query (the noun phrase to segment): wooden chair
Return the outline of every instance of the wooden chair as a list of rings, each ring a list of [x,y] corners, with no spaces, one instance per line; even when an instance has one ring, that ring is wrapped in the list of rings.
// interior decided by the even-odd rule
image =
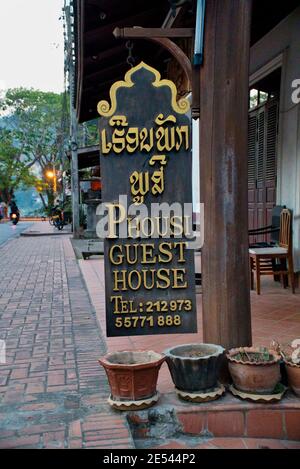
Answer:
[[[256,277],[256,291],[259,296],[261,289],[260,277],[263,275],[279,275],[284,287],[286,286],[285,277],[289,275],[292,292],[295,293],[295,283],[292,248],[292,231],[291,226],[292,216],[290,210],[286,209],[282,209],[280,217],[280,229],[278,246],[274,247],[250,248],[249,250],[251,289],[254,289],[254,273]],[[278,268],[274,269],[275,261],[279,262]]]
[[[284,205],[285,206],[275,205],[272,210],[272,216],[271,225],[260,227],[255,229],[251,229],[248,231],[249,237],[249,248],[273,247],[277,245],[279,241],[280,223],[280,216],[283,209],[288,208]],[[253,238],[261,237],[265,237],[265,235],[269,235],[269,241],[253,241]]]

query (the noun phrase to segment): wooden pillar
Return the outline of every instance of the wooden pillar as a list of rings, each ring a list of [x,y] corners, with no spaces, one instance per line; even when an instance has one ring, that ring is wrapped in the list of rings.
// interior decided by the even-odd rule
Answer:
[[[247,137],[248,115],[248,80],[249,48],[251,0],[207,0],[206,6],[204,62],[200,72],[200,95],[201,99],[200,136],[201,156],[200,160],[201,190],[201,200],[204,204],[204,245],[202,253],[203,299],[203,319],[204,341],[221,344],[226,348],[251,345],[251,326],[248,259],[248,207],[247,184]]]
[[[71,184],[72,196],[73,234],[74,239],[79,237],[79,225],[80,221],[79,210],[79,182],[78,163],[77,140],[77,126],[76,113],[71,99],[70,105],[71,121],[70,137],[71,139]]]
[[[78,129],[76,115],[76,111],[74,105],[73,98],[75,94],[75,67],[72,54],[73,36],[71,22],[71,15],[72,15],[70,6],[66,6],[65,10],[67,27],[68,47],[67,62],[69,75],[70,93],[70,131],[71,153],[71,180],[72,204],[73,238],[79,238],[79,226],[80,222],[79,209],[79,176],[78,172],[77,131]]]

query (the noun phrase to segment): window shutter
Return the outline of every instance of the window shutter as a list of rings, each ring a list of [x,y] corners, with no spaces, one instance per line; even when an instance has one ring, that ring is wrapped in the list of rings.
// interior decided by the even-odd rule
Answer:
[[[266,153],[266,175],[265,173],[266,182],[276,181],[276,164],[277,142],[277,137],[278,115],[278,101],[270,101],[265,108],[267,109],[266,116]]]
[[[258,113],[257,136],[257,187],[262,187],[264,183],[265,151],[265,112],[264,108],[261,108]]]
[[[256,112],[249,114],[248,129],[248,185],[255,188],[256,182],[256,137],[257,121]]]

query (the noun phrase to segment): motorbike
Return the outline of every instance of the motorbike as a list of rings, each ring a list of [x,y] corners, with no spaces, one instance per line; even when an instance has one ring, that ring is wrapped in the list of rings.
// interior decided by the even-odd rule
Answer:
[[[15,213],[12,213],[10,216],[11,222],[12,220],[13,225],[17,225],[17,224],[19,221],[19,214]]]
[[[52,210],[52,214],[49,219],[49,223],[59,230],[62,230],[65,224],[64,219],[64,213],[62,209],[58,207],[54,207]]]

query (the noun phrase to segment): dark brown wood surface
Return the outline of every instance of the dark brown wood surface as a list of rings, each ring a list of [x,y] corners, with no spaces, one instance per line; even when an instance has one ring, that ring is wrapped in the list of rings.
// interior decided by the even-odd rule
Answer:
[[[205,28],[204,63],[200,76],[201,114],[200,132],[201,160],[201,200],[204,204],[205,222],[204,247],[202,251],[203,287],[203,319],[204,341],[220,344],[226,348],[251,345],[251,326],[249,284],[248,241],[247,158],[248,87],[249,44],[251,0],[207,0]]]

